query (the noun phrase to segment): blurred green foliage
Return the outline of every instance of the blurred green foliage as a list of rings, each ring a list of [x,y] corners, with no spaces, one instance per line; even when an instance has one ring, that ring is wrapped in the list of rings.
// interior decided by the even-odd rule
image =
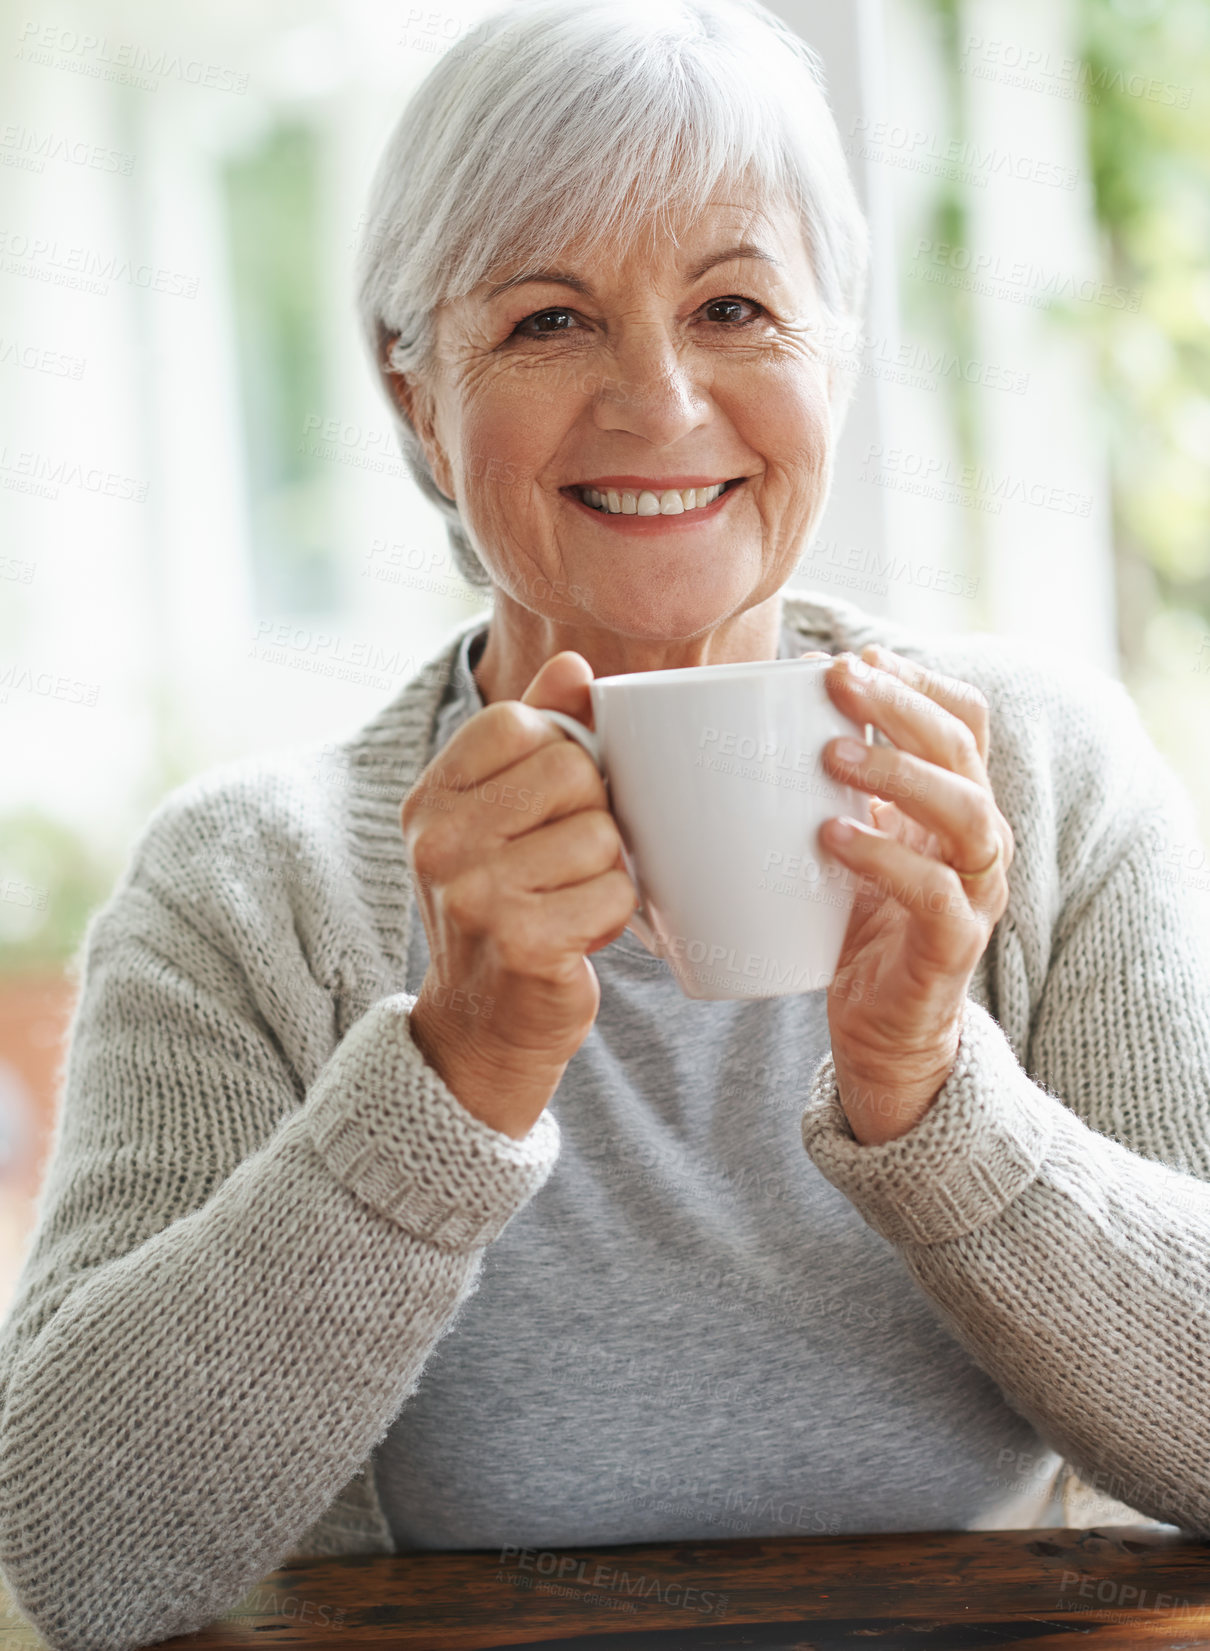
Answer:
[[[1205,729],[1210,719],[1210,0],[1066,0],[1062,19],[1069,25],[1076,72],[1055,80],[1054,93],[1068,97],[1084,130],[1104,285],[1128,293],[1128,306],[1052,304],[1054,324],[1083,331],[1096,362],[1099,394],[1087,411],[1104,435],[1110,458],[1119,668],[1152,737],[1192,794],[1210,843],[1210,767],[1204,762]],[[977,85],[959,71],[960,38],[975,27],[967,0],[919,0],[920,24],[931,31],[945,91],[948,136],[965,137],[967,100],[978,95]],[[934,193],[929,231],[938,240],[969,246],[972,236],[967,186],[945,181]],[[907,294],[929,308],[928,324],[961,353],[971,325],[951,289],[938,289],[937,298]],[[968,388],[951,386],[954,436],[964,461],[980,450],[979,405]],[[1015,37],[1026,42],[1029,26],[1022,18]]]
[[[223,172],[243,414],[252,556],[258,610],[263,614],[330,613],[340,602],[332,488],[332,460],[318,455],[307,432],[332,416],[320,325],[327,306],[321,284],[329,262],[324,244],[320,138],[305,124],[285,122],[271,126],[250,149],[227,162]]]
[[[1185,609],[1203,632],[1210,619],[1210,3],[1206,0],[1075,0],[1081,50],[1087,66],[1083,86],[1096,213],[1101,226],[1107,279],[1138,296],[1138,309],[1089,315],[1084,322],[1095,331],[1112,459],[1121,646],[1126,674],[1143,666],[1157,609]]]
[[[1083,67],[1064,84],[1084,122],[1105,285],[1127,291],[1131,307],[1053,305],[1055,319],[1086,332],[1095,351],[1102,394],[1095,412],[1106,433],[1111,456],[1120,647],[1124,677],[1138,679],[1148,663],[1170,670],[1172,661],[1156,657],[1169,648],[1175,619],[1181,636],[1204,634],[1210,619],[1210,0],[1070,0],[1074,42]],[[967,9],[961,0],[924,0],[922,22],[932,30],[948,99],[946,127],[955,138],[965,135],[964,99],[979,94],[959,72],[960,39]],[[965,186],[944,181],[935,192],[932,234],[956,244],[970,243]],[[975,399],[959,384],[953,389],[956,439],[965,459],[979,448]],[[946,288],[935,317],[959,352],[970,342],[960,294]]]
[[[58,972],[70,960],[83,936],[90,914],[108,897],[114,880],[114,867],[102,863],[80,834],[58,819],[30,807],[0,818],[0,977]]]

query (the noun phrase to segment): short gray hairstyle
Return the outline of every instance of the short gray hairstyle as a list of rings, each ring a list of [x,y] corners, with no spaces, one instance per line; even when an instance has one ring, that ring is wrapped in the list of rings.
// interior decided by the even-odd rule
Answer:
[[[641,229],[669,227],[677,212],[698,212],[720,185],[745,181],[767,202],[788,200],[799,215],[821,302],[836,321],[855,321],[864,293],[868,234],[829,107],[817,55],[788,25],[756,0],[511,0],[447,50],[408,102],[382,153],[371,186],[357,258],[358,309],[365,338],[380,374],[422,374],[434,358],[436,307],[471,290],[505,262],[551,260],[574,239],[612,241],[624,257]],[[391,397],[401,450],[418,486],[443,514],[457,567],[474,586],[491,583],[454,504],[437,488],[416,431]]]

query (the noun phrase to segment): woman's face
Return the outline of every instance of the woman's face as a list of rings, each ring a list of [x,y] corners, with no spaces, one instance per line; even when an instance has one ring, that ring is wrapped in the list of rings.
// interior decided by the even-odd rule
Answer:
[[[644,240],[623,264],[608,246],[571,248],[552,270],[511,266],[438,312],[436,365],[417,387],[411,410],[439,487],[456,500],[470,536],[495,583],[526,608],[559,622],[649,639],[691,637],[770,597],[788,580],[825,501],[831,462],[830,380],[820,346],[822,315],[802,234],[792,213],[718,199],[672,242]],[[666,491],[729,484],[715,503],[666,515]],[[589,483],[616,494],[623,512],[607,515],[579,491]]]

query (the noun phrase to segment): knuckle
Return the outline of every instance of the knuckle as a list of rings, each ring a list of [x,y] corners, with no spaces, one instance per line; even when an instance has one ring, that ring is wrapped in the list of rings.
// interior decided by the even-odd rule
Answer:
[[[961,761],[968,763],[979,756],[977,737],[973,731],[965,722],[957,721],[953,736],[956,752]]]
[[[465,932],[475,932],[485,926],[485,909],[490,899],[491,877],[482,866],[476,865],[459,874],[441,889],[441,905],[444,916],[457,928]]]
[[[544,723],[540,729],[535,729],[532,710],[518,699],[495,701],[477,714],[473,721],[480,721],[480,725],[491,737],[493,750],[510,762],[527,754],[542,742],[547,729]]]
[[[596,766],[583,748],[570,739],[560,737],[559,743],[553,747],[548,758],[553,774],[552,786],[562,797],[595,797],[602,783]]]
[[[611,815],[603,809],[583,810],[581,828],[585,833],[588,846],[601,858],[611,860],[617,853],[620,841],[618,829]]]
[[[545,756],[545,761],[552,774],[554,782],[561,786],[573,781],[580,773],[581,759],[587,760],[587,754],[569,739],[560,736],[550,742],[549,749]]]
[[[941,869],[938,880],[940,897],[939,904],[943,904],[945,914],[950,917],[957,918],[965,916],[968,906],[967,892],[965,884],[954,869],[946,867]]]
[[[409,842],[409,854],[414,874],[426,884],[439,877],[444,864],[445,856],[438,838],[439,833],[432,829],[418,831]]]
[[[424,868],[436,877],[449,871],[456,862],[461,849],[463,827],[456,815],[443,813],[430,818],[413,834],[412,851],[414,864],[418,853],[423,857]]]
[[[477,715],[483,726],[491,728],[493,732],[502,734],[519,733],[526,731],[526,709],[520,699],[502,699],[485,706]]]
[[[604,882],[611,902],[616,897],[619,909],[625,911],[627,915],[636,908],[639,902],[634,885],[626,871],[618,866],[607,871],[604,875]]]

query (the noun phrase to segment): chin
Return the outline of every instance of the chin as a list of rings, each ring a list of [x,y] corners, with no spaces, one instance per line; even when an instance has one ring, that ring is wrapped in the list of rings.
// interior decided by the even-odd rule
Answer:
[[[614,633],[640,641],[673,642],[707,633],[739,611],[768,597],[755,594],[766,581],[740,577],[740,569],[733,564],[710,571],[698,565],[688,577],[679,569],[674,576],[653,566],[635,581],[613,579],[607,589],[599,590],[581,576],[579,583],[593,593],[581,606],[585,619]]]

